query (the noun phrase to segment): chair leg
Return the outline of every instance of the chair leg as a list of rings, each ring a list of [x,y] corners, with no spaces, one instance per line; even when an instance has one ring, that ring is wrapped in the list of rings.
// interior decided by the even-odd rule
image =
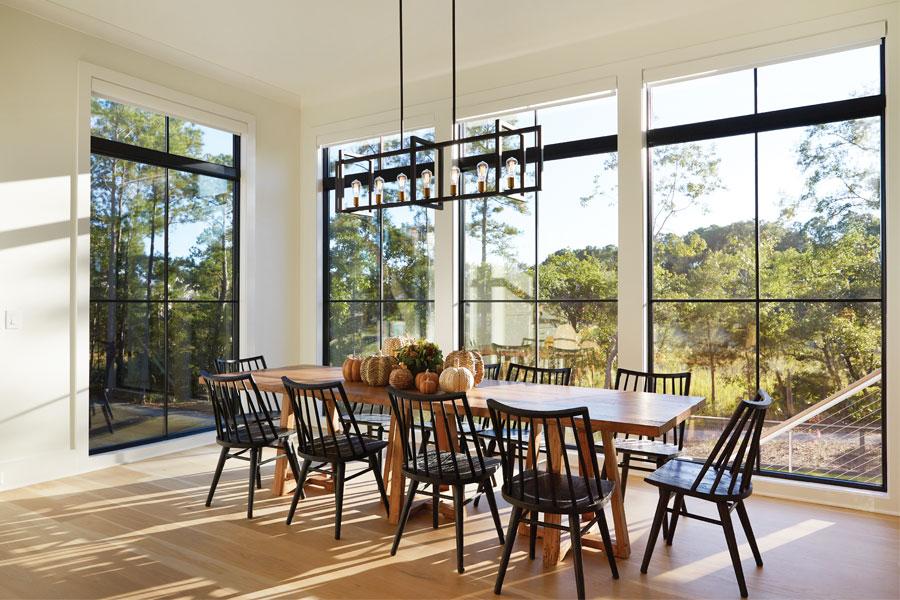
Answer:
[[[222,447],[217,465],[211,485],[206,502],[207,507],[211,506],[212,500],[218,483],[225,463],[228,457],[228,448]]]
[[[613,579],[618,579],[619,577],[618,571],[610,534],[604,510],[601,508],[597,513],[597,519],[601,534],[604,546],[604,552],[606,555]]]
[[[676,494],[675,500],[673,506],[673,510],[671,520],[669,527],[668,534],[665,538],[668,546],[672,545],[677,524],[681,511],[684,505],[684,494]]]
[[[534,560],[536,555],[537,523],[539,515],[538,511],[531,511],[529,515],[530,524],[529,529],[529,559]]]
[[[261,465],[257,464],[256,475],[256,489],[262,489],[261,469]],[[261,451],[260,449],[260,453],[261,455]]]
[[[641,567],[641,572],[646,574],[653,550],[660,531],[662,520],[666,518],[666,510],[671,493],[670,491],[661,489],[659,493],[659,500],[647,543]]]
[[[256,478],[258,473],[259,451],[257,448],[250,448],[250,460],[249,483],[248,499],[247,518],[252,520],[253,516],[253,507]]]
[[[755,561],[758,567],[763,567],[763,562],[761,556],[749,518],[743,500],[742,500],[737,503],[736,509],[744,531],[754,556]]]
[[[299,500],[304,497],[303,489],[302,485],[297,485],[294,491],[286,522],[288,526],[292,523]]]
[[[578,513],[571,513],[569,517],[570,531],[572,547],[572,552],[576,581],[577,597],[581,600],[585,599],[585,592],[582,553],[581,534],[580,518]]]
[[[457,567],[458,574],[464,572],[463,558],[464,544],[463,538],[464,532],[464,520],[463,516],[464,510],[464,486],[460,485],[454,485],[453,488],[455,519]]]
[[[631,457],[630,453],[624,453],[623,456],[622,467],[620,479],[621,484],[620,487],[620,491],[623,502],[624,502],[627,484],[630,465],[630,461]]]
[[[432,483],[432,525],[433,529],[437,529],[439,526],[439,512],[438,512],[440,500],[440,485]]]
[[[339,462],[334,465],[335,503],[336,501],[335,526],[335,539],[339,541],[341,533],[342,510],[345,475],[345,462]]]
[[[370,468],[372,469],[380,495],[382,503],[388,515],[390,511],[389,506],[389,502],[381,473],[381,470],[379,462],[379,458],[377,454],[373,454],[369,459]]]
[[[663,518],[661,529],[663,540],[669,540],[669,524],[668,511]],[[660,468],[663,464],[664,461],[661,459],[656,459],[656,468]]]
[[[304,458],[302,466],[301,464],[297,478],[297,490],[299,490],[299,498],[306,499],[305,490],[305,483],[312,461]]]
[[[522,509],[518,507],[513,507],[505,542],[503,555],[495,584],[494,593],[498,595],[501,593],[502,586],[517,533],[517,529],[523,513]]]
[[[504,543],[504,536],[493,487],[486,480],[483,484],[486,498],[487,498],[497,532],[499,541],[501,545]]]
[[[723,527],[727,544],[740,590],[741,597],[747,597],[748,595],[739,553],[729,509],[727,503],[723,502],[718,502],[717,506],[721,523]]]
[[[413,502],[414,496],[420,482],[411,479],[406,498],[400,517],[391,551],[391,557],[396,554],[402,534],[409,516],[410,509]]]

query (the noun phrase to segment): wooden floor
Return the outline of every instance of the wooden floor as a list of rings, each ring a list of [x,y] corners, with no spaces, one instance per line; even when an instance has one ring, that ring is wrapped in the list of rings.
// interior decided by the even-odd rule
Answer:
[[[490,598],[501,552],[485,501],[476,509],[469,504],[466,525],[466,574],[456,574],[452,523],[432,531],[428,513],[412,518],[396,558],[389,555],[392,532],[382,514],[372,478],[368,475],[348,483],[342,541],[333,540],[333,496],[315,492],[301,504],[292,527],[284,524],[289,498],[273,498],[267,488],[258,493],[255,520],[245,520],[246,464],[236,460],[224,474],[212,509],[203,507],[218,450],[212,446],[0,494],[0,598],[106,598],[133,599],[204,597],[225,598]],[[751,598],[900,598],[900,519],[753,496],[747,503],[766,566],[756,569],[747,544],[740,545]],[[681,520],[673,547],[659,546],[646,576],[638,570],[655,501],[654,490],[632,478],[625,503],[632,533],[633,557],[619,561],[621,579],[613,582],[602,554],[585,550],[586,591],[589,597],[652,598],[739,598],[738,592],[721,529],[698,521]],[[519,538],[502,595],[507,598],[574,597],[574,581],[570,557],[549,573],[541,571],[541,561],[527,559],[527,541]],[[509,508],[501,505],[502,519],[508,520]]]

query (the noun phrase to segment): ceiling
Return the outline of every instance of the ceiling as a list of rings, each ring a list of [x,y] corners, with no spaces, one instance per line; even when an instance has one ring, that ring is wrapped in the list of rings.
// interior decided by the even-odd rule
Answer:
[[[398,82],[398,0],[5,0],[9,5],[127,47],[283,101],[314,104],[327,98],[344,97]],[[708,0],[490,0],[457,0],[457,55],[460,68],[506,59],[697,13],[708,7]],[[450,0],[406,0],[404,7],[405,74],[409,81],[449,71],[450,49]]]

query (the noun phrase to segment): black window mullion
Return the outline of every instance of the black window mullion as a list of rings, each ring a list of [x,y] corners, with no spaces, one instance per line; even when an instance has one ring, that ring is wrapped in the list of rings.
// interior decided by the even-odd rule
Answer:
[[[163,371],[165,386],[163,397],[163,411],[164,437],[169,438],[169,422],[168,418],[171,378],[170,380],[169,341],[168,329],[169,323],[169,234],[170,221],[169,217],[170,209],[169,176],[169,169],[165,167],[164,190],[164,217],[165,221],[164,236],[164,263],[163,310],[164,322]],[[168,114],[165,118],[165,142],[166,154],[168,154],[170,146],[169,125],[169,119]]]

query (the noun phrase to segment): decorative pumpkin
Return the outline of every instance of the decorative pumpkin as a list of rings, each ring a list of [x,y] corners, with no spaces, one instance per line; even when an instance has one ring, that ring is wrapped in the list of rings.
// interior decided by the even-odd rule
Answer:
[[[484,362],[481,354],[474,350],[457,350],[448,354],[444,362],[444,368],[455,365],[464,367],[470,370],[474,377],[474,385],[478,385],[484,379]]]
[[[416,389],[419,393],[426,394],[432,394],[437,392],[439,388],[439,379],[437,374],[428,370],[416,375],[415,380]]]
[[[351,355],[343,362],[342,369],[343,377],[346,382],[354,382],[361,381],[360,366],[361,368],[361,361],[358,357]]]
[[[463,366],[460,366],[459,361],[456,361],[456,365],[452,367],[445,367],[439,378],[439,384],[442,391],[453,393],[464,392],[474,387],[474,376],[471,370]]]
[[[393,387],[400,390],[412,388],[414,384],[414,378],[411,372],[406,365],[399,364],[401,365],[394,366],[390,373],[388,383]]]
[[[443,357],[441,349],[435,343],[424,340],[419,340],[410,343],[400,349],[397,354],[397,359],[408,367],[413,374],[416,375],[427,370],[431,370],[435,373],[439,373],[442,369],[443,365]]]
[[[391,369],[398,364],[396,358],[384,355],[380,353],[363,360],[360,368],[362,381],[371,386],[383,386],[388,385]]]
[[[404,335],[405,336],[389,337],[384,340],[382,347],[382,353],[386,355],[396,357],[398,352],[404,347],[414,341],[411,337]]]

